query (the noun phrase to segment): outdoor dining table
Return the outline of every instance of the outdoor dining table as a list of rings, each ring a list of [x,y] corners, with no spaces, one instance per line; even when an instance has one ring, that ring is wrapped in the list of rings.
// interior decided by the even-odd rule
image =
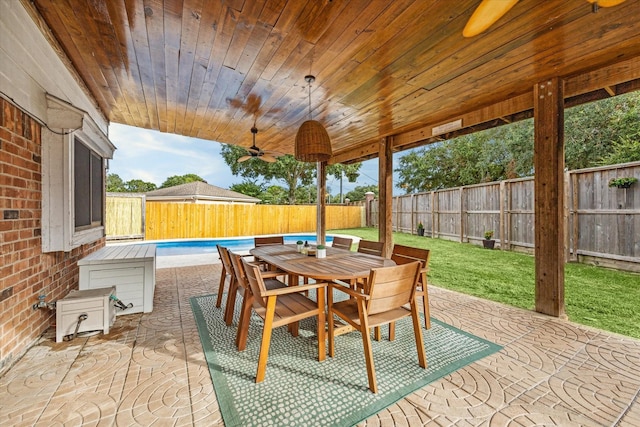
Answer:
[[[291,278],[304,277],[325,281],[337,281],[351,282],[358,279],[367,279],[372,268],[386,267],[395,265],[394,261],[383,257],[329,247],[325,248],[327,253],[325,258],[318,258],[314,255],[310,256],[298,252],[294,243],[284,245],[268,245],[254,248],[249,251],[254,257],[289,274]]]

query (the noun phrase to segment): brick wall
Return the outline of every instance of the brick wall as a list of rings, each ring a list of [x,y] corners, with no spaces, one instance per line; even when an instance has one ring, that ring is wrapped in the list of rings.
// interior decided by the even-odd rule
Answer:
[[[46,294],[46,302],[55,301],[65,296],[72,289],[78,289],[78,260],[104,245],[104,239],[75,249],[70,252],[41,253],[42,187],[41,146],[41,127],[35,120],[6,100],[0,97],[0,375],[4,372],[33,345],[47,328],[54,326],[56,311],[45,309],[34,310],[32,306],[41,294]]]

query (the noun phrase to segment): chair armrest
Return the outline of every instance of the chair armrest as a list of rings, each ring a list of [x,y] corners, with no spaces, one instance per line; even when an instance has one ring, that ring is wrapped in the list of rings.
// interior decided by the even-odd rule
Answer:
[[[316,283],[304,285],[287,286],[287,287],[268,290],[262,294],[266,297],[271,296],[275,296],[293,293],[297,293],[313,289],[323,288],[327,286],[327,282],[322,282],[320,283]]]
[[[352,289],[346,286],[336,283],[331,282],[329,283],[329,287],[332,291],[334,289],[346,293],[351,296],[355,298],[365,299],[366,300],[370,299],[370,296],[368,295]]]
[[[274,271],[265,271],[261,272],[261,275],[263,279],[269,278],[273,278],[284,275],[285,275],[289,274],[281,270],[276,270]]]

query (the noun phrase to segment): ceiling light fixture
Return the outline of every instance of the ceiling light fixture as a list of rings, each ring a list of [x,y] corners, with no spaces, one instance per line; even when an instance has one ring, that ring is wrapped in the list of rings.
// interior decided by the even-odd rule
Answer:
[[[472,37],[481,33],[487,29],[497,21],[513,7],[519,0],[482,0],[468,21],[463,31],[463,37]],[[618,5],[626,0],[587,0],[587,2],[592,3],[592,10],[594,13],[598,11],[599,7],[610,7]]]
[[[328,134],[324,127],[318,121],[312,120],[311,111],[311,83],[315,81],[315,76],[308,75],[304,77],[308,84],[309,92],[309,119],[302,124],[297,133],[295,141],[295,158],[300,161],[307,162],[323,162],[327,161],[331,158],[332,154],[331,142]]]

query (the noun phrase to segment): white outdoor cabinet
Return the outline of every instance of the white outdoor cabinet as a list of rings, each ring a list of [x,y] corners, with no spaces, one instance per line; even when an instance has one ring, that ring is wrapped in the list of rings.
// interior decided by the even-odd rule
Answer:
[[[120,245],[106,246],[78,261],[79,269],[79,286],[80,290],[101,288],[115,286],[117,298],[125,304],[133,304],[133,306],[123,311],[118,310],[116,315],[143,312],[147,313],[153,311],[153,301],[155,286],[155,266],[156,244],[131,244],[129,245]]]
[[[116,316],[113,301],[110,300],[110,296],[115,295],[116,287],[109,287],[86,290],[72,290],[63,298],[56,302],[56,342],[62,342],[65,336],[83,332],[102,330],[105,335],[109,333],[110,328],[113,324]],[[83,316],[82,320],[79,319]]]

